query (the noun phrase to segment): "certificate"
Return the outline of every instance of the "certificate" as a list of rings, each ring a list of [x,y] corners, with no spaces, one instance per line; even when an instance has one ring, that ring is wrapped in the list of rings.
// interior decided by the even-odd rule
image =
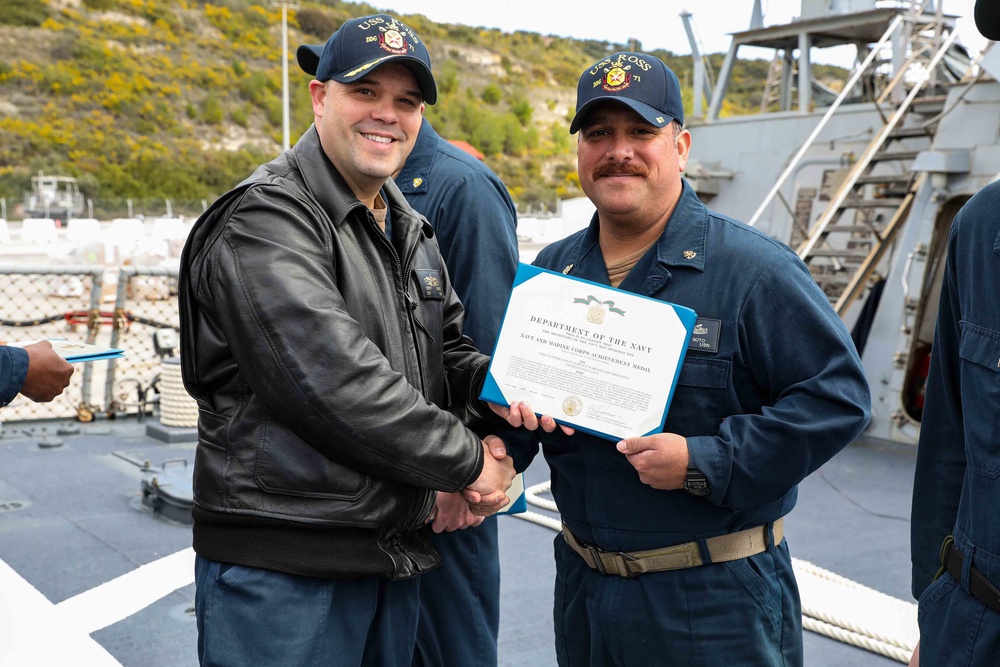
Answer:
[[[507,406],[518,400],[525,400],[537,414],[550,414],[557,422],[612,440],[661,432],[697,316],[691,309],[520,263],[480,399]]]

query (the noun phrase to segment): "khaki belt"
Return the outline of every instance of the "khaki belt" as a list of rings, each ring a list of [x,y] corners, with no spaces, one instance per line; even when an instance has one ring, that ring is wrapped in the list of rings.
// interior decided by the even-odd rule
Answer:
[[[567,544],[582,557],[588,566],[604,575],[616,575],[629,578],[646,573],[699,567],[705,565],[697,541],[658,549],[629,553],[603,551],[595,547],[585,545],[578,541],[564,523],[562,533]],[[712,562],[723,562],[741,559],[764,552],[768,546],[768,526],[765,525],[705,539]],[[783,517],[773,522],[773,545],[780,544],[783,538]]]

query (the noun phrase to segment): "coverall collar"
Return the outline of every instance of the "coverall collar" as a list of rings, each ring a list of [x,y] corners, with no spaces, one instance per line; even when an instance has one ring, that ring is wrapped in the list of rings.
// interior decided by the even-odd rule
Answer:
[[[668,281],[671,275],[669,267],[681,267],[704,271],[707,252],[708,211],[687,182],[683,181],[682,193],[663,232],[651,252],[656,254],[651,258],[649,253],[641,259],[622,284],[631,291],[648,295],[655,293]],[[606,284],[608,280],[605,262],[599,244],[599,219],[596,211],[586,232],[581,236],[572,255],[575,261],[564,272]],[[634,284],[636,270],[648,265],[645,271],[645,278],[639,286]]]

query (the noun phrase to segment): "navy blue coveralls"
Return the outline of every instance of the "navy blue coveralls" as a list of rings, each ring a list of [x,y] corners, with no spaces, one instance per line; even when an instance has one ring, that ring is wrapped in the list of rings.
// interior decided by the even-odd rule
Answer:
[[[912,592],[919,600],[920,664],[994,667],[1000,663],[1000,615],[968,592],[972,567],[1000,590],[1000,342],[1000,183],[992,183],[967,202],[954,221],[950,235],[917,454],[911,521]],[[964,559],[961,581],[946,573],[932,581],[940,565],[939,555],[942,542],[949,533]]]
[[[466,310],[463,331],[485,355],[492,353],[517,266],[516,209],[504,184],[485,164],[441,138],[428,121],[424,120],[414,148],[395,181],[411,206],[426,217],[433,227],[454,288]],[[429,534],[430,543],[442,556],[442,565],[420,577],[420,609],[414,665],[446,667],[495,667],[497,663],[497,640],[499,621],[500,571],[496,517],[488,518],[479,526],[449,533]]]
[[[27,374],[29,357],[27,352],[21,348],[5,346],[0,346],[0,406],[5,406],[19,393]]]
[[[552,491],[565,523],[580,541],[608,551],[634,552],[685,543],[768,524],[789,513],[797,499],[797,484],[860,434],[870,418],[870,393],[851,337],[802,262],[786,247],[752,228],[706,209],[687,183],[663,234],[620,284],[621,289],[693,308],[705,329],[719,333],[717,346],[688,348],[664,430],[686,436],[692,464],[706,474],[712,494],[702,499],[683,491],[660,491],[644,484],[615,443],[586,434],[541,433],[542,448],[551,471]],[[557,535],[554,543],[556,567],[554,616],[557,658],[564,667],[607,665],[759,666],[802,665],[800,600],[785,542],[749,558],[687,569],[649,573],[630,579],[597,573]],[[596,214],[589,227],[542,250],[534,265],[609,285]],[[512,449],[517,470],[526,468],[537,447],[523,451],[519,441]]]

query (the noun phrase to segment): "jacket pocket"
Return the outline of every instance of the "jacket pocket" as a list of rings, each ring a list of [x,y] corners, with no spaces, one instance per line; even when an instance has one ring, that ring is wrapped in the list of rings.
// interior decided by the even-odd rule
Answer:
[[[285,425],[278,421],[266,420],[258,445],[254,471],[255,482],[263,491],[291,496],[340,500],[356,500],[365,494],[371,486],[370,477],[331,460],[301,439]]]
[[[224,453],[226,449],[223,444],[227,441],[227,431],[229,420],[223,416],[202,408],[199,411],[198,421],[199,437],[199,445],[207,447]]]
[[[963,420],[966,442],[972,444],[966,448],[970,471],[991,478],[1000,477],[1000,439],[995,437],[1000,427],[1000,411],[996,410],[1000,402],[1000,333],[966,322],[962,322],[959,355],[961,359],[961,393]]]
[[[687,437],[715,433],[725,416],[723,412],[726,389],[729,384],[732,363],[727,359],[708,359],[688,354],[682,366],[677,385],[669,410],[664,430]]]

